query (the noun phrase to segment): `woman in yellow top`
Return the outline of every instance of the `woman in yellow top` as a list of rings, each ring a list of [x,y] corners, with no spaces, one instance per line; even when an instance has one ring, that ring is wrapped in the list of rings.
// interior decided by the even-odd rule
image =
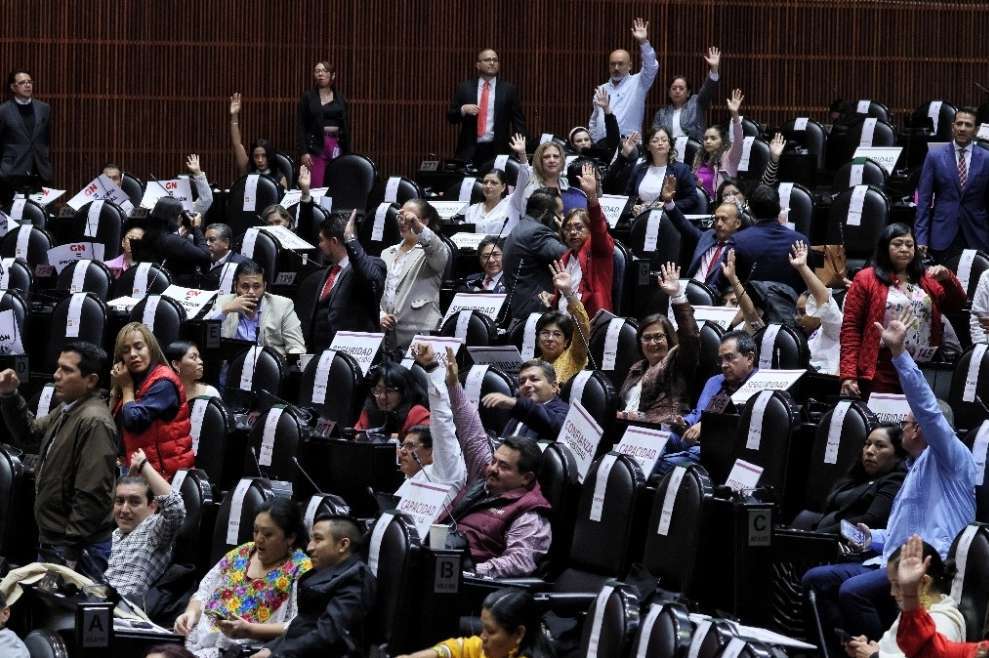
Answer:
[[[572,274],[561,260],[550,265],[554,285],[561,298],[560,307],[567,309],[569,316],[559,311],[548,311],[537,320],[536,327],[538,356],[552,364],[556,373],[558,382],[561,387],[587,365],[588,351],[587,343],[590,331],[588,315],[573,284]]]
[[[481,614],[482,630],[479,636],[451,638],[431,648],[398,658],[554,658],[556,654],[541,627],[541,619],[531,595],[523,591],[511,589],[504,589],[491,593],[484,601]]]

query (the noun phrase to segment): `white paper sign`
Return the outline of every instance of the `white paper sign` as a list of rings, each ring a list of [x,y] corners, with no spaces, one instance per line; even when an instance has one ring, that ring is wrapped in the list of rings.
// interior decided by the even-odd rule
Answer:
[[[467,399],[473,407],[478,407],[481,395],[483,380],[489,368],[489,365],[473,365],[467,375],[464,386],[464,392]]]
[[[592,463],[603,432],[602,428],[578,401],[572,401],[557,441],[567,446],[573,453],[578,470],[578,479],[582,484],[588,472]]]
[[[986,343],[982,343],[974,346],[968,366],[963,392],[962,402],[975,402],[981,366],[987,347]]]
[[[526,321],[523,332],[523,343],[521,353],[523,361],[534,358],[536,341],[536,323],[542,315],[539,313],[531,313]]]
[[[83,189],[70,199],[67,203],[72,209],[77,211],[94,199],[104,199],[116,204],[129,215],[133,209],[133,205],[126,193],[120,188],[116,186],[112,180],[107,175],[102,174],[86,185]]]
[[[48,250],[48,261],[59,274],[70,263],[83,260],[102,261],[104,256],[104,245],[100,243],[86,242],[76,242],[60,245]]]
[[[939,127],[939,119],[943,101],[939,100],[936,100],[929,103],[927,116],[932,120],[933,132],[937,134]]]
[[[462,310],[457,313],[457,317],[454,336],[463,340],[466,342],[467,336],[467,332],[472,311]]]
[[[397,197],[398,191],[401,181],[401,177],[392,176],[388,178],[386,183],[384,197],[383,201],[387,203],[393,203],[397,202]]]
[[[492,366],[504,372],[511,374],[517,373],[522,362],[521,354],[515,345],[501,345],[497,346],[468,346],[468,351],[475,365],[481,365]]]
[[[794,370],[760,369],[751,376],[731,397],[732,402],[737,405],[742,405],[753,395],[764,390],[787,390],[805,374],[807,370]]]
[[[624,317],[615,317],[610,320],[607,328],[601,369],[607,371],[614,371],[617,356],[618,342],[621,330],[625,323]]]
[[[487,233],[478,233],[458,232],[449,237],[450,239],[458,249],[478,251],[480,243],[487,238]]]
[[[243,237],[240,252],[244,256],[253,260],[255,247],[260,227],[251,227],[246,230]]]
[[[789,210],[790,206],[790,199],[794,184],[791,182],[781,182],[778,187],[778,191],[781,210]]]
[[[66,328],[66,338],[78,338],[81,325],[80,319],[83,304],[87,296],[87,293],[74,293],[71,297],[67,313]]]
[[[780,324],[768,324],[765,329],[760,344],[758,368],[762,369],[771,368],[773,359],[776,339],[781,328]]]
[[[380,515],[374,526],[369,545],[368,566],[374,575],[378,576],[378,566],[382,541],[388,527],[394,518],[396,513],[390,512],[386,512]]]
[[[746,136],[743,140],[742,152],[738,167],[738,170],[747,172],[749,168],[752,146],[755,140],[755,136]]]
[[[672,514],[675,507],[675,503],[683,478],[686,473],[686,468],[682,466],[676,466],[671,474],[670,480],[665,491],[664,498],[657,530],[657,534],[664,536],[668,536],[669,530],[672,520]]]
[[[760,391],[752,408],[746,442],[745,449],[757,451],[760,449],[765,410],[773,395],[772,391],[765,391]]]
[[[971,276],[971,270],[977,250],[973,249],[964,249],[960,258],[957,270],[957,277],[961,284],[962,289],[967,291],[969,287]]]
[[[209,402],[209,398],[198,398],[192,401],[192,406],[190,416],[190,434],[192,441],[192,450],[195,456],[198,454],[198,449],[205,415]]]
[[[708,633],[710,628],[713,623],[712,619],[709,618],[697,621],[697,626],[692,636],[688,652],[688,658],[698,658],[700,649]]]
[[[445,502],[451,487],[428,482],[409,481],[407,492],[402,498],[396,507],[398,511],[409,515],[412,519],[419,537],[424,541],[428,538],[430,526],[436,522],[444,512]]]
[[[470,202],[458,201],[426,200],[435,209],[441,220],[448,221],[457,216],[462,214],[468,206]]]
[[[27,200],[23,195],[18,195],[13,201],[11,206],[10,217],[12,219],[19,222],[23,217],[23,213]]]
[[[151,263],[141,263],[137,265],[132,288],[132,297],[139,299],[148,294],[148,278],[151,267]]]
[[[859,146],[864,147],[872,147],[875,128],[878,120],[877,118],[869,117],[864,120],[861,129]]]
[[[195,319],[204,309],[210,305],[218,293],[215,291],[210,291],[187,288],[182,287],[171,284],[163,291],[162,295],[170,298],[177,302],[184,308],[187,319]]]
[[[732,321],[736,316],[738,309],[733,307],[697,305],[693,307],[695,320],[700,327],[705,322],[710,322],[726,330],[729,328]]]
[[[230,514],[227,526],[226,541],[226,545],[234,545],[238,544],[241,516],[244,498],[252,483],[252,479],[242,478],[238,483],[234,491],[231,495],[231,503]]]
[[[594,613],[586,658],[611,658],[606,656],[598,656],[598,650],[604,617],[606,610],[608,601],[614,591],[614,586],[610,585],[606,585],[599,591],[594,605],[595,611]]]
[[[655,624],[664,607],[663,605],[654,603],[650,607],[649,611],[643,622],[637,645],[636,644],[635,658],[648,658],[648,651],[652,633]]]
[[[493,169],[497,170],[506,171],[508,161],[510,156],[506,154],[497,155],[494,161]]]
[[[272,463],[273,453],[278,423],[284,411],[284,407],[272,407],[266,416],[263,428],[262,437],[258,459],[259,465],[270,467]]]
[[[688,141],[688,136],[682,136],[675,139],[674,146],[674,150],[677,160],[681,162],[685,161],[686,157],[686,149]]]
[[[301,190],[287,190],[278,204],[284,208],[288,209],[301,202],[301,198],[302,194]]]
[[[456,293],[446,313],[441,322],[440,326],[453,315],[462,311],[477,311],[494,321],[496,321],[507,296],[502,293]]]
[[[739,459],[735,461],[725,484],[735,492],[750,491],[756,488],[764,468]]]
[[[981,140],[985,140],[989,141],[989,123],[982,123],[979,128],[976,137]]]
[[[100,220],[100,216],[105,202],[102,200],[94,200],[88,208],[86,221],[83,233],[84,237],[96,237],[98,231]]]
[[[976,468],[976,479],[975,486],[981,486],[984,482],[985,469],[987,458],[987,451],[989,451],[989,420],[982,423],[977,433],[972,449],[973,458]]]
[[[315,250],[316,247],[300,237],[287,227],[279,225],[267,225],[258,228],[276,239],[278,243],[282,248],[294,251],[304,251]]]
[[[371,238],[370,236],[371,241],[381,242],[383,238],[384,229],[387,213],[391,205],[386,203],[380,203],[376,209],[372,227]]]
[[[320,355],[314,378],[311,402],[317,404],[325,404],[327,389],[329,382],[329,372],[336,355],[336,351],[332,349],[328,349],[323,351]]]
[[[877,393],[871,393],[868,399],[867,406],[877,417],[880,423],[885,424],[900,424],[907,416],[910,412],[910,408],[905,396],[901,394]]]
[[[615,446],[614,451],[618,453],[627,455],[638,463],[644,475],[648,478],[652,472],[666,445],[670,438],[670,432],[649,428],[630,425],[626,430],[620,442]]]
[[[190,178],[156,181],[148,181],[146,185],[144,195],[141,200],[140,207],[152,210],[159,199],[163,197],[171,197],[181,202],[183,209],[187,211],[193,211],[192,188]]]
[[[441,368],[445,368],[447,363],[446,347],[451,347],[455,357],[458,353],[460,348],[464,343],[463,339],[459,339],[454,337],[432,336],[421,335],[417,334],[413,338],[402,360],[402,365],[408,368],[414,363],[414,358],[412,352],[413,345],[422,344],[427,344],[431,346],[435,355],[437,364]]]
[[[589,515],[589,520],[593,522],[600,522],[602,518],[607,489],[607,485],[611,471],[617,459],[616,455],[608,454],[602,457],[596,474],[594,488],[592,494],[592,503]]]
[[[602,213],[611,228],[616,226],[624,210],[628,203],[629,196],[604,194],[599,197],[598,200]]]
[[[256,362],[262,351],[262,347],[258,346],[253,346],[248,351],[244,359],[239,385],[239,389],[243,391],[251,391],[253,384],[253,376]]]
[[[363,374],[367,376],[384,337],[384,333],[372,333],[341,331],[337,331],[330,345],[331,349],[349,354],[356,360]]]
[[[805,131],[807,127],[809,119],[808,117],[799,117],[794,120],[793,131]]]
[[[853,159],[862,158],[867,158],[873,160],[883,168],[888,174],[892,173],[903,149],[902,147],[871,147],[859,146],[855,151],[853,155]]]
[[[856,112],[860,114],[868,114],[871,104],[871,100],[867,99],[859,100],[857,104],[857,108]]]
[[[587,382],[592,376],[594,371],[588,370],[582,370],[575,375],[571,381],[571,385],[568,400],[583,401],[583,393]]]
[[[475,177],[465,177],[461,182],[458,194],[458,202],[469,203],[471,200],[476,179]]]
[[[41,192],[31,194],[29,198],[40,205],[45,207],[65,194],[65,190],[59,190],[51,188],[43,187],[42,188]]]
[[[548,143],[553,141],[554,137],[552,133],[541,133],[539,144],[543,144]]]
[[[256,174],[247,175],[244,188],[242,211],[247,212],[255,212],[257,203],[257,187],[260,176]]]
[[[862,184],[864,172],[864,164],[853,164],[850,168],[848,186],[853,187],[858,186]]]
[[[43,388],[40,395],[37,409],[35,415],[37,419],[48,415],[50,411],[53,396],[55,391],[54,384],[46,384]]]
[[[155,316],[158,304],[161,297],[160,295],[148,295],[145,299],[145,306],[142,315],[142,323],[149,328],[153,329]]]
[[[15,247],[15,258],[27,260],[29,251],[29,243],[33,228],[30,224],[21,225],[18,231]]]
[[[846,415],[851,405],[851,401],[847,400],[842,400],[837,404],[832,413],[824,456],[824,464],[836,464],[837,460],[844,421]]]
[[[228,294],[232,293],[233,289],[234,280],[238,264],[230,262],[225,262],[221,269],[219,286],[218,291],[219,294]]]
[[[647,252],[655,251],[658,243],[659,232],[662,213],[660,210],[651,210],[648,217],[644,239],[643,250]]]
[[[853,188],[849,203],[846,224],[848,226],[860,226],[865,198],[868,186],[864,185],[858,185]]]
[[[0,312],[0,354],[24,354],[24,350],[21,336],[21,332],[18,326],[12,308],[4,311]]]

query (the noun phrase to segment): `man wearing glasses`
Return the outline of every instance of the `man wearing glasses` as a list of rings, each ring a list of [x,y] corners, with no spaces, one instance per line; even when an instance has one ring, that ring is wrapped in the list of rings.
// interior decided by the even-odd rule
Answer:
[[[495,236],[488,236],[479,243],[478,254],[482,272],[469,275],[465,278],[464,285],[468,291],[473,292],[505,293],[506,289],[503,278],[502,263],[502,240]]]
[[[886,568],[892,554],[915,532],[945,559],[956,536],[974,519],[976,510],[974,488],[979,478],[973,456],[954,432],[950,407],[936,398],[925,377],[904,346],[907,327],[916,321],[908,311],[882,329],[882,344],[889,349],[911,412],[903,424],[902,447],[909,455],[906,478],[893,501],[886,529],[873,529],[857,524],[864,537],[860,544],[849,541],[853,550],[863,554],[864,561],[816,567],[803,576],[804,587],[815,591],[826,627],[841,627],[851,636],[863,635],[870,639],[879,638],[897,615],[897,606],[889,595],[890,584]]]
[[[478,54],[476,64],[478,77],[463,82],[458,86],[447,112],[448,122],[461,125],[456,152],[457,159],[471,161],[476,165],[481,165],[493,159],[498,155],[510,152],[509,137],[516,133],[527,135],[524,116],[517,89],[512,83],[499,79],[500,63],[498,55],[493,49],[485,49]]]
[[[49,156],[50,135],[49,128],[51,110],[49,105],[33,98],[33,78],[29,71],[17,68],[8,75],[8,85],[12,98],[0,105],[0,204],[8,205],[16,192],[40,192],[42,183],[52,180],[52,168]]]

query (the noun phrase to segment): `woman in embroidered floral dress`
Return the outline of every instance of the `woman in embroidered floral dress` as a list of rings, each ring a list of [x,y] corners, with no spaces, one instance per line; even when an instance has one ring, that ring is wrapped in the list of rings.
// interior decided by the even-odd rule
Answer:
[[[265,642],[280,636],[297,613],[296,582],[312,565],[304,551],[308,538],[299,510],[288,498],[276,498],[264,506],[255,517],[253,534],[254,540],[231,550],[207,573],[183,614],[177,618],[174,629],[178,634],[186,636],[186,647],[200,658],[218,658],[225,649],[246,641]]]

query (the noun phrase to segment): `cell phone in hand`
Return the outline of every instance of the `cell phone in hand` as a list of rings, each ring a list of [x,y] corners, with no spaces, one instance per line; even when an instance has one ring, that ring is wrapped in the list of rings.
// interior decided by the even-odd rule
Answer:
[[[858,547],[864,547],[867,539],[866,534],[853,524],[846,520],[841,520],[840,525],[840,533],[843,538]]]
[[[203,613],[217,621],[232,621],[232,619],[227,615],[225,611],[214,609],[208,609]]]

